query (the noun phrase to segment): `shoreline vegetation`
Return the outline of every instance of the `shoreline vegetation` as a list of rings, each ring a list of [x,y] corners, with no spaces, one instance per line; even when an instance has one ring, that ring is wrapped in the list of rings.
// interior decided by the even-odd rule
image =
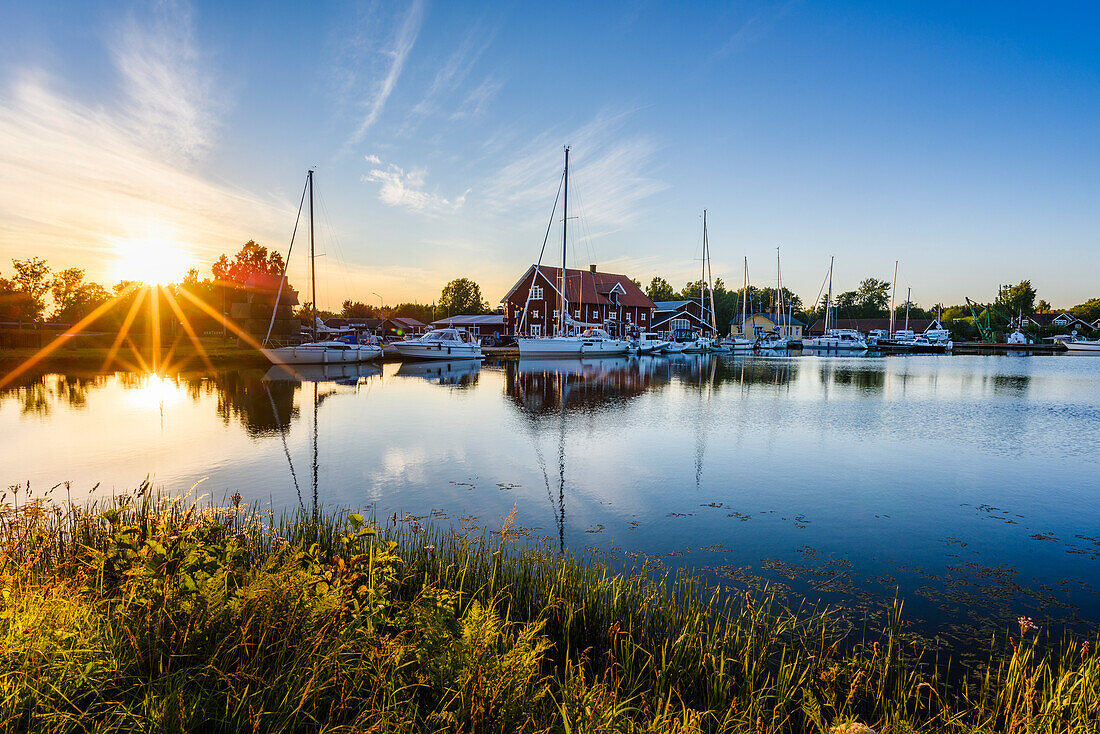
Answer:
[[[991,644],[984,662],[962,664],[925,649],[904,630],[900,601],[880,628],[853,629],[829,608],[787,610],[766,594],[719,594],[688,574],[668,578],[637,571],[614,574],[593,556],[557,555],[549,545],[521,540],[510,515],[497,530],[424,528],[412,517],[372,519],[339,510],[299,510],[280,518],[235,496],[226,503],[154,496],[147,483],[131,494],[77,504],[28,497],[12,486],[0,501],[0,730],[41,732],[249,731],[260,732],[783,732],[1097,732],[1100,707],[1100,658],[1096,639],[1048,639],[1029,619]]]

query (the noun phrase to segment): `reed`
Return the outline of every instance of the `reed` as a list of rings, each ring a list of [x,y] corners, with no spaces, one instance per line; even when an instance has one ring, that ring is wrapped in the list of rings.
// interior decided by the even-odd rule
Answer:
[[[497,531],[428,527],[394,517],[376,520],[349,512],[320,510],[276,516],[257,506],[155,497],[146,484],[132,494],[79,505],[8,493],[0,518],[0,730],[47,732],[89,731],[664,732],[1096,732],[1100,702],[1100,662],[1095,639],[1046,639],[1030,620],[991,643],[985,663],[964,668],[926,653],[902,629],[902,603],[897,601],[883,629],[854,631],[829,608],[785,608],[767,593],[742,595],[710,589],[689,573],[659,578],[639,568],[613,573],[597,554],[559,556],[547,543],[518,535],[509,516]]]

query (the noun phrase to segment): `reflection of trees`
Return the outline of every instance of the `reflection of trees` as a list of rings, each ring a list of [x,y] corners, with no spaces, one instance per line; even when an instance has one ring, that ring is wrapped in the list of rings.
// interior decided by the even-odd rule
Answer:
[[[994,393],[1015,395],[1020,396],[1026,393],[1029,387],[1030,377],[1026,375],[1003,375],[999,374],[992,377]]]
[[[823,363],[821,367],[821,381],[826,384],[831,383],[838,385],[846,385],[855,387],[861,390],[872,391],[882,391],[885,386],[887,372],[882,368],[868,369],[827,363]]]
[[[300,386],[300,382],[283,380],[263,381],[264,371],[256,370],[226,370],[215,373],[214,379],[204,381],[208,388],[216,390],[218,399],[217,412],[225,424],[237,419],[251,436],[261,436],[279,433],[298,414],[294,404],[294,393]]]
[[[20,405],[22,415],[48,416],[53,405],[62,404],[72,408],[81,408],[85,406],[89,389],[104,384],[108,376],[104,375],[81,376],[77,375],[46,374],[34,376],[26,376],[0,391],[0,402],[12,401]]]

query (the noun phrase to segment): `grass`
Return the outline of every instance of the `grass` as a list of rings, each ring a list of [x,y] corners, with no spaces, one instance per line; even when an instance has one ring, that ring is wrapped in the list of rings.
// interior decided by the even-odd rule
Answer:
[[[925,654],[901,633],[902,603],[897,602],[884,629],[853,631],[826,609],[787,610],[767,596],[719,594],[688,574],[669,579],[638,572],[612,574],[595,556],[558,556],[546,545],[517,538],[508,519],[497,532],[432,529],[393,517],[378,523],[344,512],[312,512],[277,518],[254,509],[154,498],[146,488],[99,504],[54,506],[9,493],[0,521],[0,730],[44,732],[734,732],[1092,732],[1100,731],[1100,661],[1095,640],[1064,639],[1048,645],[1027,619],[1006,639],[991,641],[987,663],[964,670]]]

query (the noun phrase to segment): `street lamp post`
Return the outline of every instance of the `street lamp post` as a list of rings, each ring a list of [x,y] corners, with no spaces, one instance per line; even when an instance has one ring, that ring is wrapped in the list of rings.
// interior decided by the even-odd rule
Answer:
[[[374,295],[380,299],[380,316],[384,319],[384,302],[382,297],[380,294],[371,292],[373,296]]]

